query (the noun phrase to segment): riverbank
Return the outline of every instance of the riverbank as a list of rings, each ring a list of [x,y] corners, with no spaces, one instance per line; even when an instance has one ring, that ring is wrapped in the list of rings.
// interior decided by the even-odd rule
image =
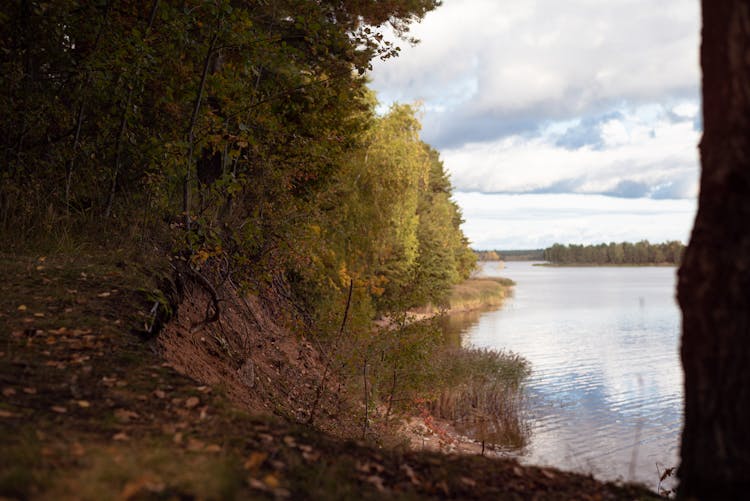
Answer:
[[[323,362],[315,347],[280,328],[258,302],[231,297],[228,289],[221,289],[222,318],[213,323],[204,323],[211,296],[198,283],[184,282],[185,297],[173,306],[181,311],[162,334],[151,334],[153,305],[170,303],[150,293],[156,280],[154,267],[128,255],[77,255],[73,256],[20,257],[0,255],[0,320],[5,328],[0,329],[0,451],[0,496],[12,499],[282,499],[411,499],[430,498],[659,499],[644,488],[599,482],[590,477],[553,469],[518,465],[517,461],[387,449],[361,441],[343,440],[330,427],[344,421],[336,414],[337,394],[327,390],[319,403],[319,416],[314,426],[295,424],[295,414],[310,415],[300,404],[315,396]]]

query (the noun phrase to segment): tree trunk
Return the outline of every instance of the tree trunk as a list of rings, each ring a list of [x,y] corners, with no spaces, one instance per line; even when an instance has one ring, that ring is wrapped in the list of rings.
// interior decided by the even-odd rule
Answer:
[[[199,84],[187,133],[187,138],[189,145],[187,163],[184,180],[183,189],[183,208],[186,230],[190,230],[190,217],[191,203],[190,199],[191,187],[191,176],[195,138],[195,130],[201,105],[207,77],[209,73],[211,59],[213,58],[215,49],[219,34],[219,23],[217,23],[217,28],[211,40],[210,45],[207,51]]]
[[[679,494],[680,498],[717,499],[744,499],[750,491],[750,340],[750,0],[703,0],[703,36],[701,54],[703,82],[704,133],[700,146],[702,169],[699,208],[691,239],[679,275],[678,295],[683,314],[682,361],[685,373],[685,423],[682,440]]]

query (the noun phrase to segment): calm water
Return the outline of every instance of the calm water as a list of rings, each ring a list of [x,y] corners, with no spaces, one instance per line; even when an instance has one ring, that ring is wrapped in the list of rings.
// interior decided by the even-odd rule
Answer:
[[[536,267],[524,262],[510,262],[502,270],[494,263],[486,263],[483,270],[486,275],[510,277],[516,281],[515,295],[502,309],[465,319],[463,342],[468,345],[511,350],[524,356],[532,363],[533,372],[528,385],[528,416],[531,432],[530,444],[521,456],[525,461],[591,473],[602,479],[638,480],[654,488],[658,480],[656,467],[677,465],[682,417],[682,371],[679,360],[680,313],[674,298],[675,269],[664,267],[620,268],[562,268]]]

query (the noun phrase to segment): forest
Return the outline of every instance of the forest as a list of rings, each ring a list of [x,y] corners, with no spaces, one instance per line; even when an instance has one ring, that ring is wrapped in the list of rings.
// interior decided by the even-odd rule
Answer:
[[[612,242],[608,244],[602,243],[597,245],[555,244],[544,250],[544,260],[554,264],[566,265],[571,264],[619,265],[643,265],[647,264],[670,265],[680,265],[686,247],[680,241],[672,241],[659,244],[652,244],[645,240],[634,243],[624,242],[618,243]]]
[[[383,34],[385,25],[392,27],[402,43],[410,43],[408,25],[439,4],[436,0],[340,1],[118,1],[14,1],[0,12],[0,165],[0,226],[5,246],[16,249],[73,247],[82,241],[155,242],[197,271],[220,262],[249,290],[290,289],[309,324],[324,325],[331,306],[338,307],[352,285],[360,311],[371,316],[443,299],[448,288],[471,273],[475,259],[460,228],[461,213],[451,198],[451,186],[437,152],[419,140],[419,108],[396,104],[382,117],[375,112],[377,101],[363,76],[374,58],[396,57],[400,48]]]

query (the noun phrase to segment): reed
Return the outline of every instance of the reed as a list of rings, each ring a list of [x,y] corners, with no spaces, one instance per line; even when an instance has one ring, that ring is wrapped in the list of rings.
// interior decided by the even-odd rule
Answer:
[[[509,293],[510,289],[515,283],[510,279],[498,277],[489,277],[487,278],[472,278],[454,286],[448,299],[448,311],[457,311],[468,310],[501,305]]]
[[[522,384],[530,372],[529,362],[514,353],[490,350],[457,348],[444,351],[437,361],[436,370],[443,378],[437,386],[436,396],[428,403],[431,415],[451,422],[458,431],[483,442],[514,448],[524,447],[528,436],[528,430],[521,417],[521,408],[523,397]]]

